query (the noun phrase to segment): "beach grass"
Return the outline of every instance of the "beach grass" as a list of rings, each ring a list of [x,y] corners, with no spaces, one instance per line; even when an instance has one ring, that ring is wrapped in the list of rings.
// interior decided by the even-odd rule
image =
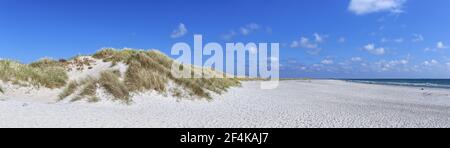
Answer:
[[[88,66],[92,62],[85,58],[74,58],[70,61],[66,60],[54,60],[47,58],[28,64],[23,64],[9,60],[0,60],[0,80],[14,84],[21,85],[31,85],[39,87],[56,88],[62,88],[62,92],[58,95],[58,99],[62,100],[74,94],[76,95],[71,101],[76,101],[87,98],[89,102],[94,102],[98,101],[97,92],[98,88],[102,88],[116,99],[127,103],[131,102],[132,95],[130,94],[151,91],[155,91],[161,94],[174,93],[171,95],[179,97],[184,96],[212,99],[211,93],[222,94],[232,87],[239,87],[242,79],[238,78],[177,78],[171,74],[171,68],[175,61],[160,51],[153,50],[115,49],[109,48],[105,48],[92,55],[91,57],[114,64],[121,62],[127,65],[127,69],[123,75],[117,70],[105,70],[100,73],[100,78],[88,77],[82,80],[69,82],[68,72],[70,68],[66,65],[73,63],[80,67]],[[206,74],[214,76],[225,75],[208,68],[197,67],[190,65],[181,65],[185,68],[189,68],[194,75],[197,71],[202,71]],[[178,88],[175,89],[171,87],[174,83]]]
[[[46,59],[47,60],[42,60],[35,63],[29,64],[22,64],[18,62],[7,60],[0,60],[0,80],[7,82],[12,82],[13,84],[28,85],[30,84],[34,86],[39,86],[37,87],[43,86],[49,88],[57,88],[64,87],[68,78],[65,68],[57,62]]]
[[[61,100],[62,100],[67,97],[73,94],[77,89],[79,85],[80,84],[75,81],[70,81],[72,82],[69,82],[65,88],[64,88],[62,93],[59,94],[58,99]]]
[[[78,85],[72,85],[74,86],[73,90],[75,91],[65,91],[62,93],[66,92],[67,94],[65,95],[69,96],[78,91],[78,93],[72,98],[71,102],[74,102],[79,101],[85,98],[87,98],[88,102],[95,102],[99,101],[98,97],[96,95],[97,89],[97,85],[98,81],[95,79],[91,77],[87,77],[79,82],[73,82],[77,84]],[[70,86],[67,86],[66,90],[72,90],[68,88]],[[61,98],[62,101],[65,98]],[[77,90],[80,89],[81,87],[81,90]],[[64,95],[59,95],[62,96]]]
[[[99,85],[103,87],[107,92],[114,96],[115,99],[118,99],[126,103],[127,103],[131,102],[131,98],[130,93],[127,87],[124,82],[120,80],[120,75],[118,75],[118,73],[114,71],[106,71],[102,72],[100,77],[98,81]]]
[[[141,92],[150,90],[154,90],[158,92],[166,92],[168,82],[171,81],[188,91],[191,96],[195,96],[203,98],[211,99],[211,95],[207,90],[218,93],[221,93],[230,87],[236,86],[240,86],[240,82],[236,79],[230,78],[214,78],[210,79],[200,78],[175,78],[171,72],[171,67],[175,61],[170,58],[166,55],[158,51],[154,50],[149,51],[125,49],[121,50],[111,49],[103,49],[92,56],[107,61],[125,62],[129,66],[124,78],[126,86],[132,92]],[[185,67],[191,67],[192,71],[197,70],[204,70],[190,65],[185,65]],[[209,71],[210,73],[221,74],[217,72]]]

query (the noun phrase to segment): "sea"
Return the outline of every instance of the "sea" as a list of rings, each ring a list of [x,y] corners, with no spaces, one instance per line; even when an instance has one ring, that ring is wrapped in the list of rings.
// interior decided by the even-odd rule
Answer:
[[[450,89],[450,79],[345,79],[345,81],[355,82],[360,83],[372,84],[389,85],[401,86],[420,87],[441,88],[443,88]]]

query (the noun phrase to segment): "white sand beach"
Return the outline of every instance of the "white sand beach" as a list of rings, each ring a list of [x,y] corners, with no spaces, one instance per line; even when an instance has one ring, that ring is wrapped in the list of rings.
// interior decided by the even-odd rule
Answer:
[[[228,93],[221,95],[214,95],[214,100],[210,101],[192,100],[180,100],[155,94],[143,94],[135,98],[131,105],[124,105],[117,102],[103,101],[96,103],[74,102],[57,102],[16,98],[4,98],[0,93],[0,127],[184,127],[201,128],[205,127],[218,128],[246,128],[285,127],[289,128],[302,127],[407,127],[450,127],[450,90],[426,88],[424,91],[419,88],[363,84],[334,80],[317,80],[307,81],[294,80],[290,81],[281,81],[279,89],[269,90],[259,90],[259,82],[243,82],[242,87],[230,89]]]

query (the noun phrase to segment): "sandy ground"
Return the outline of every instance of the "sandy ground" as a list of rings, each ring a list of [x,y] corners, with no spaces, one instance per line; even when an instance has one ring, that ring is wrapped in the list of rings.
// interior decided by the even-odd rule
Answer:
[[[56,103],[50,103],[43,101],[29,101],[9,98],[5,99],[0,96],[0,127],[195,127],[249,127],[253,128],[266,127],[445,127],[450,128],[450,90],[440,89],[430,89],[421,90],[419,88],[362,84],[331,80],[316,80],[312,81],[282,81],[279,88],[274,90],[259,90],[259,82],[244,82],[242,88],[234,88],[222,96],[216,96],[214,101],[198,101],[185,100],[181,101],[155,94],[144,94],[137,97],[132,105],[128,106],[116,102],[106,101],[94,104],[90,104],[81,102],[75,103],[60,102]]]

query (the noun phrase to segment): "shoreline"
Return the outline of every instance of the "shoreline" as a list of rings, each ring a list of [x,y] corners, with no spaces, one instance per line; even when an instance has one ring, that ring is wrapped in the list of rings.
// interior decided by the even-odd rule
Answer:
[[[450,92],[450,87],[446,88],[448,87],[441,87],[425,86],[420,86],[408,85],[404,85],[388,84],[378,83],[362,82],[358,82],[350,80],[336,80],[339,81],[343,81],[351,83],[363,84],[372,85],[386,86],[399,87],[404,87],[408,88],[421,89],[423,88],[425,90],[430,89],[445,90],[449,90]],[[329,79],[332,80],[334,79]]]
[[[304,79],[300,78],[298,79],[290,78],[288,79],[280,79],[280,81],[324,81],[328,80],[333,81],[339,81],[352,83],[363,84],[371,85],[388,86],[401,87],[414,88],[418,88],[435,89],[446,90],[450,90],[450,85],[449,87],[427,86],[423,86],[405,85],[388,84],[380,83],[362,82],[357,82],[357,80],[381,80],[379,79],[330,79],[310,79],[308,78]],[[440,79],[404,79],[407,80],[442,80]],[[388,79],[380,79],[383,80],[390,80]],[[441,79],[444,80],[450,80],[450,79]],[[393,80],[395,80],[394,78]]]

